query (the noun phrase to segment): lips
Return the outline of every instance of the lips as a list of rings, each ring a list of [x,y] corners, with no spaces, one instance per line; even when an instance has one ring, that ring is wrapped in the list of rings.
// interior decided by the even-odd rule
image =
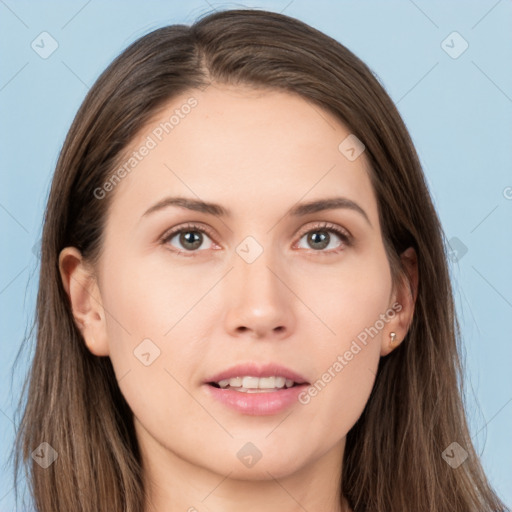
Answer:
[[[206,378],[203,383],[202,390],[208,398],[212,399],[233,411],[239,414],[253,416],[263,416],[280,414],[299,403],[299,396],[309,384],[303,376],[288,368],[278,364],[260,364],[252,362],[234,366]],[[264,381],[271,376],[270,383],[274,381],[282,384],[282,380],[293,381],[293,385],[289,387],[277,388],[266,388],[269,381],[263,382],[263,389],[258,385],[258,389],[254,388],[255,381]],[[241,387],[231,387],[225,383],[228,381]],[[247,384],[251,389],[242,387]]]

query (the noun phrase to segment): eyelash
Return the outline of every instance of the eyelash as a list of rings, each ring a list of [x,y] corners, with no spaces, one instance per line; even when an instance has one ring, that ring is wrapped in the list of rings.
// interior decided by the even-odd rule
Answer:
[[[327,254],[328,255],[332,255],[337,254],[346,248],[351,246],[353,241],[352,237],[349,232],[333,224],[326,222],[314,226],[300,233],[299,240],[305,235],[317,231],[325,231],[334,232],[342,241],[342,247],[334,250],[327,251],[323,250],[316,251],[312,249],[310,251],[319,255]],[[161,244],[166,245],[174,236],[183,232],[196,231],[206,234],[214,241],[214,237],[210,229],[200,225],[192,223],[190,223],[165,233],[161,239]],[[200,251],[184,251],[173,249],[168,249],[175,253],[187,257],[196,257]]]

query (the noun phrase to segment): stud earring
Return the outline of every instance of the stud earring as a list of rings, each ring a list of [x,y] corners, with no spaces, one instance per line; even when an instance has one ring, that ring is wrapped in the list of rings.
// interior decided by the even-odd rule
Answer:
[[[392,345],[394,343],[396,338],[396,334],[395,332],[391,332],[390,335]]]

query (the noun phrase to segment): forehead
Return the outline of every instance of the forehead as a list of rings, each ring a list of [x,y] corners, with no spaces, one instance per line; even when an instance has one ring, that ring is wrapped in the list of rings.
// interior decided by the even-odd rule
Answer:
[[[119,167],[125,166],[124,176],[116,186],[110,216],[140,217],[149,206],[169,195],[181,195],[222,204],[236,215],[246,214],[261,217],[268,213],[270,220],[299,201],[342,195],[358,202],[372,218],[378,213],[363,151],[359,158],[349,160],[343,150],[351,131],[332,114],[294,93],[274,90],[212,84],[204,90],[190,90],[171,100],[143,127],[127,149],[125,158]]]

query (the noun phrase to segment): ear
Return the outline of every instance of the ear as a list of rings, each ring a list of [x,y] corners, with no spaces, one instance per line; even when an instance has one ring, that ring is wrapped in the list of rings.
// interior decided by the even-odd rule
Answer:
[[[102,305],[102,301],[96,278],[92,268],[84,262],[79,250],[74,247],[65,247],[59,255],[59,269],[64,288],[69,298],[75,323],[80,331],[90,352],[98,356],[109,356],[109,351],[104,309]]]
[[[404,274],[397,285],[395,290],[392,294],[392,299],[390,305],[390,310],[394,310],[395,314],[389,321],[383,333],[384,335],[381,347],[381,356],[386,356],[396,348],[404,339],[412,322],[417,295],[419,274],[418,273],[417,256],[414,248],[410,247],[402,253],[401,259],[404,270]],[[392,340],[391,333],[395,333],[394,341]]]

